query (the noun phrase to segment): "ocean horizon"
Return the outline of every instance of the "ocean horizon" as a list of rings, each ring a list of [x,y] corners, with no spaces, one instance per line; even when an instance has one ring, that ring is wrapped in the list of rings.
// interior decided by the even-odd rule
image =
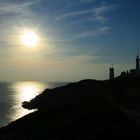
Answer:
[[[19,81],[15,82],[0,82],[0,127],[2,127],[9,124],[10,122],[14,121],[19,118],[23,117],[23,116],[32,112],[36,110],[29,110],[22,108],[22,102],[27,101],[29,101],[36,96],[40,94],[47,88],[53,88],[61,86],[66,84],[66,82],[49,82],[31,81]]]

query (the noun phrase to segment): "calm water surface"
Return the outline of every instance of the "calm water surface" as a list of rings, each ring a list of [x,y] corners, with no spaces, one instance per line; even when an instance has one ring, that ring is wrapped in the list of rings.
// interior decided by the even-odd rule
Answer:
[[[50,84],[43,82],[7,82],[0,82],[0,127],[1,127],[8,124],[8,123],[17,119],[31,112],[36,111],[34,110],[28,110],[21,107],[22,102],[24,101],[28,101],[35,97],[37,95],[41,93],[44,89],[48,88],[52,88],[63,85],[65,83],[50,83]]]

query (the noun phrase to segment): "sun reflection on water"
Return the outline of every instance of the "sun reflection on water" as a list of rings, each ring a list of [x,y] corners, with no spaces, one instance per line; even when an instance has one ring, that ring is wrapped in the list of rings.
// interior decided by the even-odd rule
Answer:
[[[28,110],[21,107],[22,102],[27,101],[29,101],[36,96],[42,92],[47,86],[47,85],[41,82],[16,82],[12,84],[11,89],[13,92],[12,96],[13,100],[13,104],[12,111],[10,114],[11,121],[12,121],[21,117],[25,115],[34,111],[36,110]]]
[[[45,89],[46,86],[39,82],[18,82],[18,84],[17,82],[15,86],[16,90],[16,91],[20,96],[19,95],[19,100],[24,101],[29,101],[30,100],[40,93],[41,93],[42,90]]]

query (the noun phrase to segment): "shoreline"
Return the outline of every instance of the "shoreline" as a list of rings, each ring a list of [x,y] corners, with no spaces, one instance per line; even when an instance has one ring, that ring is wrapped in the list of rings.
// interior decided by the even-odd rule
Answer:
[[[71,135],[73,139],[83,137],[84,139],[95,138],[99,136],[99,134],[109,136],[109,132],[114,136],[118,136],[133,137],[139,134],[140,126],[136,117],[132,114],[128,115],[128,113],[124,109],[131,110],[135,110],[137,114],[140,114],[139,107],[140,109],[140,104],[138,99],[140,99],[139,90],[140,78],[119,78],[121,77],[111,80],[100,81],[96,80],[83,80],[75,83],[71,83],[63,86],[51,89],[46,89],[39,95],[33,99],[29,102],[22,103],[24,108],[33,109],[38,109],[37,111],[27,115],[11,123],[7,126],[0,129],[0,138],[7,139],[8,136],[12,138],[16,135],[17,139],[18,138],[22,137],[22,139],[31,138],[46,138],[49,140],[67,137],[70,139]],[[26,133],[29,131],[31,133]]]

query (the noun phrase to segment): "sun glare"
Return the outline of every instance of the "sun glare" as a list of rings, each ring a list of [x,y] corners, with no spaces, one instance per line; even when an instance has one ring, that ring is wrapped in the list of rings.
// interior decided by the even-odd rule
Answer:
[[[25,46],[29,47],[33,47],[37,46],[38,41],[38,37],[36,33],[34,32],[29,31],[25,32],[22,36],[22,41]]]
[[[15,82],[14,84],[14,81],[11,85],[10,90],[11,88],[12,97],[11,95],[12,100],[11,101],[13,102],[12,111],[10,115],[10,117],[11,121],[15,120],[25,115],[34,111],[36,110],[28,110],[21,107],[22,102],[27,101],[29,101],[36,96],[42,92],[47,86],[46,84],[39,82]]]

